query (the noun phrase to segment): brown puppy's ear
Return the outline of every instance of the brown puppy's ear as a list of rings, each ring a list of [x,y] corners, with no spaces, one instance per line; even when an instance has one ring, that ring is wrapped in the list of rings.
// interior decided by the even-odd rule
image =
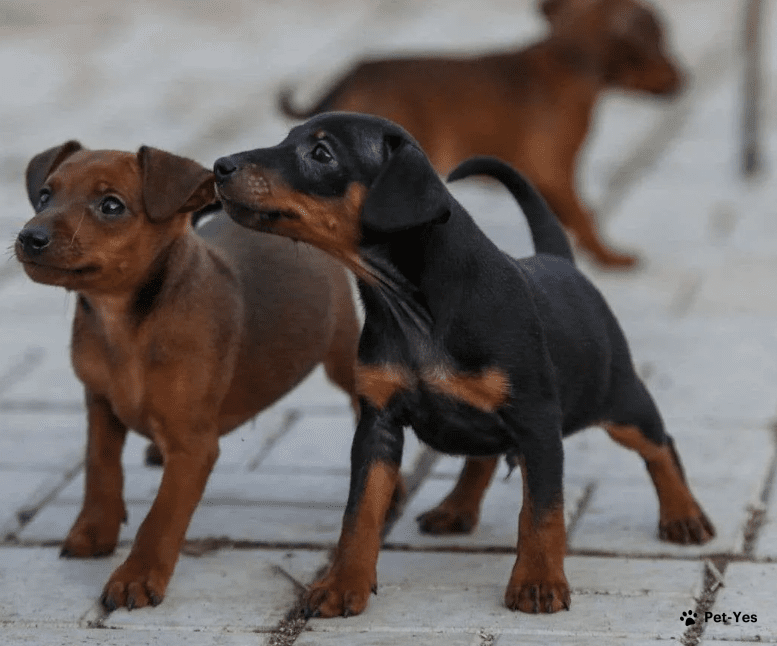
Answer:
[[[34,207],[38,204],[40,190],[48,177],[65,159],[75,152],[82,149],[81,145],[78,141],[72,140],[59,146],[51,148],[33,157],[29,163],[26,170],[26,185],[28,197]]]
[[[142,171],[143,187],[142,191],[145,210],[150,220],[159,221],[180,213],[192,213],[216,201],[214,179],[213,173],[195,161],[147,146],[142,146],[137,153],[140,166]]]
[[[381,232],[394,232],[434,222],[446,221],[451,211],[451,197],[441,180],[422,151],[413,144],[402,141],[386,162],[371,187],[365,199],[361,217],[362,226]]]

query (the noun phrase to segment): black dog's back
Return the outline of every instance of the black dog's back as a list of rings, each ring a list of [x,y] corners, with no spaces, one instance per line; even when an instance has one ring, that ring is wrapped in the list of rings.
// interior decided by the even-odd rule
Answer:
[[[567,237],[558,220],[539,193],[527,179],[509,165],[493,157],[474,157],[460,164],[448,177],[448,182],[474,175],[486,175],[498,180],[510,191],[520,206],[529,224],[536,255],[514,261],[521,271],[532,291],[533,301],[542,324],[551,358],[558,371],[560,396],[564,413],[563,432],[567,434],[597,421],[613,404],[615,385],[619,381],[634,389],[634,372],[626,339],[615,317],[598,290],[574,265],[574,258]],[[588,342],[574,343],[583,333]],[[581,374],[589,374],[589,379],[580,379]]]

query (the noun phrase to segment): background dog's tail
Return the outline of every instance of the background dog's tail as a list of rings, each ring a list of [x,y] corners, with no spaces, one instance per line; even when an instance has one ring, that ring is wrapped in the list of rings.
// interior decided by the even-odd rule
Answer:
[[[574,263],[574,258],[568,238],[556,216],[550,209],[541,195],[525,177],[507,164],[494,157],[478,156],[464,161],[448,175],[447,181],[451,182],[473,175],[485,175],[495,178],[507,188],[518,202],[528,222],[536,252],[551,254],[562,257]]]
[[[281,112],[288,117],[296,119],[307,119],[320,113],[330,111],[332,102],[333,102],[340,90],[339,83],[325,96],[316,104],[307,109],[298,108],[293,103],[293,90],[289,87],[282,88],[278,96],[278,107]]]

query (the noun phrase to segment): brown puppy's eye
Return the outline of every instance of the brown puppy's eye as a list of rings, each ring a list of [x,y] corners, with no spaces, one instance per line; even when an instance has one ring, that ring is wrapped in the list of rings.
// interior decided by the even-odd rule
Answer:
[[[324,145],[319,143],[314,148],[310,156],[316,161],[323,164],[330,162],[333,158],[330,153]]]
[[[46,205],[49,201],[51,196],[51,190],[45,188],[40,191],[38,204],[37,205],[37,210],[42,210]]]
[[[107,196],[100,202],[100,210],[103,214],[111,216],[118,216],[125,212],[125,205],[118,199],[111,196]]]

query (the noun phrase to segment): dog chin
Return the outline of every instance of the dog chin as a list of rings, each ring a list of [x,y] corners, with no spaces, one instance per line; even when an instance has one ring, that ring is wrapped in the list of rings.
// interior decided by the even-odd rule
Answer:
[[[78,268],[65,268],[33,262],[28,260],[21,260],[25,272],[29,278],[38,283],[65,287],[69,289],[77,288],[82,277],[93,274],[98,271],[98,267],[90,266]]]

